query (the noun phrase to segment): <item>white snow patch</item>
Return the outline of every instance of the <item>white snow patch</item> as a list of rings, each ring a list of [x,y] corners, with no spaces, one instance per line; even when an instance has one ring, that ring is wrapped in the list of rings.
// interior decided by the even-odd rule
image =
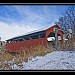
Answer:
[[[10,67],[14,70],[75,70],[75,51],[74,50],[72,51],[55,51],[51,53],[48,53],[48,54],[44,56],[40,56],[34,57],[29,58],[28,62],[24,62],[24,60],[21,64],[24,66],[20,67],[18,65],[14,64]],[[14,60],[13,61],[14,63]]]

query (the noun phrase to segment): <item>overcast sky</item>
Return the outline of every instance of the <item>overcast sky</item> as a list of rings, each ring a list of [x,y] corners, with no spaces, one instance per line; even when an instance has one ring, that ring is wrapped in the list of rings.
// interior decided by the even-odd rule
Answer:
[[[55,23],[55,20],[56,22],[61,15],[62,17],[62,12],[63,12],[70,6],[68,5],[0,5],[0,34],[2,42],[4,40],[6,40],[13,37],[20,35],[22,35],[28,32],[44,28],[48,27],[47,28]]]

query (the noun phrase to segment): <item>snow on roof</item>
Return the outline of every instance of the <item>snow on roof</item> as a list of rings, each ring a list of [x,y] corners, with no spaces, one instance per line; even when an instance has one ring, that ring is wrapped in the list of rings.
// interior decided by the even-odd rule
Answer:
[[[25,34],[19,35],[14,37],[10,39],[7,39],[9,40],[13,39],[17,37],[19,37],[30,34],[38,32],[45,31],[47,29],[41,29],[43,30],[38,29],[40,30],[36,30],[28,32]],[[7,41],[8,40],[6,40],[6,41]]]
[[[55,25],[51,25],[45,28],[42,28],[35,30],[28,32],[22,35],[17,35],[20,36],[26,35],[30,34],[42,31],[44,31],[53,26]]]
[[[45,28],[41,28],[33,31],[28,32],[24,34],[16,36],[10,39],[12,39],[18,37],[19,37],[30,34],[38,32],[44,31],[51,27],[56,25],[57,24],[52,24],[54,25],[51,25]],[[10,40],[9,38],[8,40]],[[7,41],[7,40],[6,39],[6,41]]]

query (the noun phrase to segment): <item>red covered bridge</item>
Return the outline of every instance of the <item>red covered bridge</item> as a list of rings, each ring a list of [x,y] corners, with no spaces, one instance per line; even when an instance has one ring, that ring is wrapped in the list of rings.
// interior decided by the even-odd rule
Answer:
[[[20,49],[26,47],[24,48],[29,48],[33,46],[34,47],[39,46],[37,45],[42,45],[47,46],[49,42],[48,38],[51,37],[55,37],[55,33],[54,28],[56,28],[60,29],[61,28],[57,25],[53,25],[55,26],[52,26],[49,28],[42,30],[31,33],[24,35],[16,37],[6,40],[7,42],[6,47],[7,51],[12,52],[18,52]],[[58,30],[58,36],[62,37],[61,38],[62,43],[63,41],[63,32],[60,30]]]

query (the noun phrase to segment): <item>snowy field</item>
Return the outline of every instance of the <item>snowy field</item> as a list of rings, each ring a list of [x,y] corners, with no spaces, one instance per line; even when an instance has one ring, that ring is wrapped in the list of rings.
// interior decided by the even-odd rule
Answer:
[[[10,61],[7,63],[11,64],[9,63],[14,64],[9,67],[13,70],[75,70],[75,51],[55,51],[51,53],[46,54],[48,55],[42,56],[32,57],[28,59],[28,62],[23,62],[17,65],[15,64],[15,60]]]
[[[75,68],[75,51],[57,51],[50,53],[44,56],[38,56],[33,58],[29,58],[28,62],[26,63],[24,62],[20,63],[24,65],[20,68],[18,68],[20,67],[15,64],[12,66],[12,69],[25,70],[30,70],[34,69],[35,71],[35,69],[40,70],[74,70]]]

